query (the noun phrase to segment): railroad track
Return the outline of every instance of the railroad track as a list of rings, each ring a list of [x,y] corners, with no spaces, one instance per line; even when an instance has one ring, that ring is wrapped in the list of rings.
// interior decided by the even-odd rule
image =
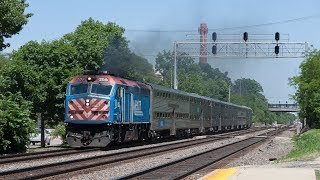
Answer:
[[[162,145],[151,147],[149,147],[122,152],[113,153],[91,157],[61,162],[48,164],[46,165],[36,166],[18,169],[5,171],[0,172],[0,178],[9,179],[35,179],[49,177],[76,171],[91,168],[105,165],[113,163],[118,163],[122,161],[131,160],[143,157],[150,156],[155,156],[167,152],[175,150],[180,149],[186,148],[216,141],[220,139],[225,139],[230,137],[225,135],[221,137],[215,136],[209,136],[208,138],[200,139],[196,139],[189,141],[179,142],[171,144]],[[237,135],[244,134],[255,130],[245,130],[240,132],[227,133],[230,135]]]
[[[239,141],[216,148],[177,160],[148,169],[124,176],[118,179],[152,179],[156,177],[158,179],[181,179],[186,177],[196,172],[213,164],[222,160],[251,146],[261,142],[283,131],[288,129],[287,126],[286,128],[278,129],[274,131],[268,133],[268,137],[252,137]]]
[[[90,152],[97,151],[106,150],[119,149],[123,147],[128,147],[124,145],[119,145],[117,146],[106,148],[100,148],[80,149],[74,148],[68,149],[64,149],[48,151],[37,152],[20,154],[12,155],[0,156],[0,165],[17,162],[29,161],[33,160],[37,160],[46,158],[50,158],[60,156],[74,155],[77,154]],[[239,135],[259,130],[262,130],[260,129],[248,129],[246,130],[238,131],[220,134],[218,135],[213,135],[217,137],[226,136],[232,136]],[[145,143],[140,143],[140,144],[141,145],[145,145]],[[135,146],[140,145],[136,144]]]
[[[45,158],[49,158],[59,156],[64,156],[74,154],[89,152],[98,150],[98,148],[86,149],[77,149],[73,148],[71,149],[63,149],[48,151],[36,152],[28,153],[13,155],[1,156],[0,163],[0,165],[16,162],[28,161],[32,160],[36,160]]]

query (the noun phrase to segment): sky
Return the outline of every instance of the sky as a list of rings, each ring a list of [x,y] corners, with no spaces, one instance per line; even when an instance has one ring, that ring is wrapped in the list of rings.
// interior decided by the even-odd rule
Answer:
[[[307,42],[315,48],[320,50],[320,14],[319,10],[320,1],[316,0],[225,0],[221,1],[213,0],[134,0],[97,0],[93,1],[75,0],[54,0],[49,1],[27,0],[29,6],[26,11],[34,14],[19,34],[14,36],[10,39],[5,40],[12,45],[3,52],[12,52],[29,41],[33,40],[41,42],[42,40],[49,41],[61,38],[65,34],[73,31],[82,21],[91,17],[104,23],[114,22],[126,29],[125,36],[130,42],[130,48],[138,54],[148,59],[150,63],[154,64],[156,54],[163,50],[173,50],[173,41],[184,41],[186,32],[196,33],[200,23],[207,23],[210,35],[213,29],[230,28],[216,32],[223,34],[241,34],[245,32],[252,34],[273,34],[278,31],[282,34],[289,34],[291,42]],[[264,90],[264,94],[270,103],[286,102],[291,103],[289,95],[294,94],[295,89],[288,84],[288,78],[299,75],[299,66],[303,60],[302,58],[294,59],[253,59],[208,59],[208,63],[214,68],[218,68],[223,72],[227,71],[231,79],[246,78],[254,79],[261,84]],[[308,16],[314,17],[286,23],[274,24],[263,26],[241,28],[231,28],[284,21]]]

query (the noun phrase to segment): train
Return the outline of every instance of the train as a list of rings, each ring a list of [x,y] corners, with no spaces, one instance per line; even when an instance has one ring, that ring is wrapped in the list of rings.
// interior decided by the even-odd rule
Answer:
[[[199,95],[165,87],[159,85],[132,80],[119,77],[104,72],[96,73],[88,71],[80,75],[72,78],[67,86],[65,104],[66,141],[72,147],[105,147],[110,144],[138,140],[149,140],[167,137],[190,137],[195,135],[208,134],[212,134],[224,131],[224,132],[250,128],[252,124],[252,109],[248,107],[238,105]]]

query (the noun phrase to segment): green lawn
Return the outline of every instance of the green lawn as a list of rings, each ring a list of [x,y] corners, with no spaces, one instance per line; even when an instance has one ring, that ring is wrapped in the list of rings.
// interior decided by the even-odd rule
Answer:
[[[291,160],[306,159],[310,158],[311,159],[320,156],[320,129],[312,129],[299,136],[295,136],[293,139],[294,143],[294,148],[285,158],[284,156],[284,160]]]
[[[320,180],[320,171],[318,170],[315,171],[316,175],[316,180]]]

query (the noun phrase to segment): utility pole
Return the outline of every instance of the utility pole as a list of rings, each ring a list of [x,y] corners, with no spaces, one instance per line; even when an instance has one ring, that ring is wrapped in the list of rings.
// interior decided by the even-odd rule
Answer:
[[[242,78],[240,78],[240,96],[242,96],[242,84],[241,81],[242,83]]]
[[[174,80],[173,85],[174,83],[174,89],[178,89],[177,74],[177,47],[178,45],[175,41],[174,43]]]
[[[231,85],[229,85],[229,89],[228,100],[229,104],[230,103],[230,99],[231,91]]]
[[[41,117],[41,113],[38,113],[38,127],[39,125],[39,121],[40,123],[40,128],[41,142],[41,147],[44,148],[45,147],[45,143],[44,128],[44,121]],[[38,130],[39,132],[39,129]]]

